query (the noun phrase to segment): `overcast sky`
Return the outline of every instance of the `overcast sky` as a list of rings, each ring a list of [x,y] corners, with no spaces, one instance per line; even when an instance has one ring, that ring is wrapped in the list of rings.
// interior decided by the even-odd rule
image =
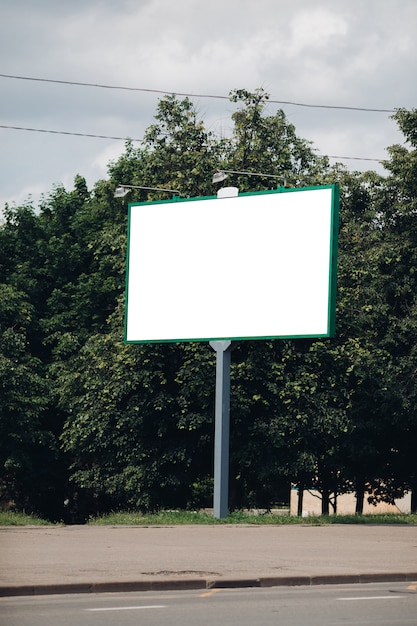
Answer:
[[[274,100],[319,105],[378,109],[413,108],[417,107],[417,0],[175,0],[0,0],[0,126],[140,139],[152,121],[160,94],[144,91],[115,90],[4,77],[11,76],[126,87],[201,95],[192,99],[209,128],[219,135],[229,133],[231,115],[237,106],[226,99],[203,98],[204,94],[226,96],[235,88],[255,89],[262,86]],[[124,151],[124,141],[3,128],[0,128],[0,210],[6,202],[20,204],[31,196],[36,205],[42,193],[49,193],[57,183],[71,190],[76,173],[86,177],[89,187],[107,175],[107,165]],[[387,158],[386,147],[403,141],[389,113],[269,104],[267,113],[272,114],[281,106],[301,137],[312,141],[319,154],[375,159]],[[349,169],[383,169],[376,161],[344,160]]]

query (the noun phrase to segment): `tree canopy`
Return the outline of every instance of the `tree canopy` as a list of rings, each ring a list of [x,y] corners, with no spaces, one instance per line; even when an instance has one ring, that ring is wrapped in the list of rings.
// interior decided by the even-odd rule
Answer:
[[[232,357],[230,506],[235,507],[269,506],[287,500],[290,483],[301,489],[314,488],[321,492],[323,513],[335,506],[337,495],[351,490],[357,493],[357,513],[362,511],[364,493],[369,491],[372,501],[392,501],[409,489],[417,494],[415,451],[417,439],[416,390],[417,354],[417,111],[398,110],[393,117],[404,136],[404,144],[389,147],[385,177],[372,172],[348,172],[341,164],[331,167],[326,158],[318,156],[311,142],[299,137],[281,109],[269,116],[265,91],[237,89],[229,97],[238,104],[230,137],[219,138],[208,131],[190,99],[164,96],[139,149],[128,142],[122,156],[108,166],[108,177],[89,190],[82,176],[76,176],[72,192],[58,186],[37,206],[6,207],[0,231],[0,492],[3,505],[20,507],[58,519],[81,521],[95,512],[125,508],[151,510],[167,507],[209,507],[212,501],[215,354],[203,343],[125,345],[123,336],[127,202],[163,199],[160,192],[134,189],[128,198],[114,198],[114,189],[121,184],[179,189],[184,197],[215,195],[212,174],[217,170],[260,172],[281,178],[273,183],[289,187],[338,184],[341,196],[336,337],[331,339],[265,340],[239,342]],[[242,191],[269,189],[272,179],[232,173],[231,181]]]

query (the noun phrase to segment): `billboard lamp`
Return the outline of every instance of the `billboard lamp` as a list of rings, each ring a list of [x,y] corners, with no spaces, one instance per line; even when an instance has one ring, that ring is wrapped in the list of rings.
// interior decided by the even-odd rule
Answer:
[[[133,189],[137,189],[157,191],[161,191],[167,193],[171,193],[175,195],[181,195],[179,191],[177,190],[165,188],[155,187],[142,186],[130,185],[121,185],[116,188],[114,195],[115,198],[120,198],[124,197]]]
[[[223,182],[227,177],[228,179],[229,174],[233,174],[251,176],[255,176],[269,178],[278,179],[282,181],[285,188],[286,180],[281,176],[247,171],[225,170],[221,169],[223,170],[216,171],[213,176],[212,181],[213,184]]]

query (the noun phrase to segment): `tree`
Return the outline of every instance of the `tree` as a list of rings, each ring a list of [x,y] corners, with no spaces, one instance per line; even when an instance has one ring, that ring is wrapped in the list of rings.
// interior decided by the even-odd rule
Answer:
[[[127,346],[123,348],[118,344],[123,321],[116,315],[113,319],[112,330],[91,337],[77,356],[66,363],[57,378],[61,396],[61,406],[71,411],[64,430],[65,449],[75,457],[73,481],[98,493],[144,507],[168,504],[168,497],[161,485],[169,483],[169,491],[177,502],[201,504],[207,499],[212,476],[213,395],[214,357],[206,347],[191,344],[154,347]],[[113,179],[122,182],[128,174],[134,177],[131,183],[177,188],[192,195],[211,192],[211,172],[218,168],[218,156],[232,150],[232,143],[216,140],[205,129],[190,101],[168,96],[159,103],[155,123],[147,130],[144,150],[134,150],[130,144],[120,161],[111,165],[110,172]],[[244,476],[244,493],[235,497],[237,506],[249,500],[266,503],[277,497],[276,472],[273,480],[270,465],[266,471],[252,464],[243,472],[243,463],[236,458],[236,475]],[[297,139],[293,128],[286,129],[286,120],[280,116],[280,129],[289,154],[297,149],[304,157],[301,169],[307,170],[307,157],[315,160],[302,141]],[[115,437],[112,441],[115,425],[126,422],[130,424],[136,443],[136,452],[132,455],[125,448],[121,454],[122,439]],[[168,433],[173,449],[169,466],[164,460],[168,456],[154,442],[156,428]],[[128,459],[130,470],[136,477],[133,490],[124,489],[123,471],[115,458]],[[235,414],[239,429],[235,441],[243,441],[243,406],[240,402]],[[155,374],[164,371],[164,404],[159,409],[157,389],[160,379]],[[106,444],[102,446],[88,433],[102,423]],[[141,200],[161,197],[160,193],[138,190],[136,197]],[[136,411],[127,419],[124,406],[131,403],[141,407],[139,418]],[[263,122],[261,114],[254,122],[254,132],[266,139],[266,132],[262,135]],[[94,365],[105,347],[106,365],[101,368]],[[262,472],[264,487],[256,494],[256,477]],[[154,381],[156,386],[142,386],[141,376]],[[255,353],[259,348],[259,342],[253,342],[251,349],[258,364]],[[131,378],[131,387],[124,382],[120,390],[118,386],[126,378]],[[98,395],[87,391],[93,383]],[[95,442],[95,451],[88,447],[90,439]],[[141,427],[132,425],[134,418],[138,418]],[[110,403],[105,411],[101,398]],[[69,380],[79,389],[68,388]],[[79,390],[80,372],[84,372]],[[161,445],[167,445],[167,439],[161,439]],[[130,372],[133,357],[134,371]],[[119,320],[119,327],[115,326],[115,319]]]
[[[281,177],[277,180],[253,176],[234,175],[234,179],[241,192],[246,191],[266,189],[273,187],[317,184],[317,180],[328,168],[327,158],[316,156],[311,143],[297,136],[294,125],[289,123],[284,112],[280,109],[273,115],[265,115],[269,95],[261,88],[252,93],[244,89],[236,89],[231,92],[230,101],[243,104],[232,116],[234,124],[233,134],[227,146],[222,167],[226,169],[267,174]]]
[[[391,146],[387,179],[372,172],[350,173],[339,165],[331,169],[308,141],[300,138],[281,110],[268,114],[268,94],[235,89],[230,98],[239,106],[233,115],[232,137],[220,139],[208,132],[189,98],[163,97],[140,149],[127,142],[125,153],[109,167],[109,180],[98,181],[91,192],[80,175],[69,193],[60,185],[42,202],[38,214],[30,205],[6,210],[6,222],[0,229],[0,269],[3,281],[0,309],[0,379],[5,398],[0,410],[0,426],[6,445],[0,446],[3,496],[23,506],[47,510],[47,499],[53,501],[55,519],[63,515],[59,501],[68,496],[79,504],[72,520],[79,521],[98,510],[123,507],[148,509],[183,506],[209,506],[212,493],[213,450],[214,354],[204,343],[125,345],[122,340],[127,212],[127,202],[167,199],[165,192],[136,190],[126,198],[114,198],[114,188],[121,184],[178,189],[184,196],[212,195],[212,173],[220,168],[276,175],[289,186],[338,183],[341,189],[341,209],[336,337],[328,340],[240,341],[232,357],[231,489],[232,507],[259,506],[266,508],[283,499],[290,481],[302,489],[313,486],[321,492],[323,513],[335,506],[338,493],[355,488],[360,513],[365,491],[371,489],[373,500],[391,500],[411,487],[417,494],[415,452],[417,440],[416,403],[416,197],[416,112],[400,110],[394,115],[410,146]],[[242,192],[267,189],[273,179],[230,175]]]
[[[145,162],[140,174],[141,184],[158,187],[165,187],[179,190],[182,196],[196,197],[212,194],[211,174],[217,169],[224,142],[215,138],[212,133],[207,131],[194,106],[188,98],[178,100],[174,94],[160,100],[155,117],[156,123],[150,126],[145,133],[145,144],[147,151]],[[149,198],[154,198],[156,194],[152,194]]]
[[[3,505],[26,509],[28,512],[51,513],[57,508],[59,497],[55,489],[56,485],[48,476],[52,466],[57,464],[58,452],[54,437],[47,424],[48,397],[49,387],[45,378],[41,362],[29,353],[28,332],[34,311],[26,295],[10,285],[0,283],[0,387],[2,400],[0,406],[0,499]]]
[[[380,343],[392,354],[393,378],[391,392],[398,401],[391,414],[392,429],[394,436],[391,440],[391,458],[390,469],[395,483],[399,481],[402,488],[406,486],[412,489],[412,509],[417,511],[417,473],[415,461],[415,451],[417,443],[416,389],[415,376],[417,369],[417,326],[416,322],[417,304],[416,294],[417,238],[416,216],[417,208],[417,110],[408,111],[400,108],[393,117],[405,137],[405,145],[395,145],[388,148],[391,159],[384,164],[390,173],[386,186],[381,195],[379,209],[383,216],[386,234],[380,256],[378,286],[384,295],[388,310],[388,323],[380,337]]]
[[[204,472],[201,460],[209,442],[205,417],[191,409],[192,401],[187,399],[184,394],[191,371],[185,365],[188,346],[181,347],[174,344],[124,345],[120,338],[121,308],[112,316],[111,331],[106,334],[92,336],[73,361],[70,369],[67,364],[59,380],[61,385],[61,404],[68,414],[62,437],[65,449],[73,456],[72,479],[77,487],[87,490],[102,505],[150,510],[166,507],[187,506],[195,497],[193,486],[210,468],[206,466]]]

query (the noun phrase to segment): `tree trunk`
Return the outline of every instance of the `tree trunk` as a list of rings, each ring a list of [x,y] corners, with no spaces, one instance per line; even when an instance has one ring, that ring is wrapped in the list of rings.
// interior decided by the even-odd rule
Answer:
[[[323,490],[321,494],[322,498],[322,507],[321,514],[324,515],[329,515],[329,499],[330,501],[329,495],[330,495],[328,490],[326,489],[327,490]]]
[[[363,482],[357,482],[356,489],[356,501],[355,514],[360,515],[364,514],[363,513],[363,509],[365,493],[365,486]]]
[[[303,504],[304,489],[304,485],[303,483],[299,483],[298,488],[298,497],[297,512],[297,516],[302,518]]]

